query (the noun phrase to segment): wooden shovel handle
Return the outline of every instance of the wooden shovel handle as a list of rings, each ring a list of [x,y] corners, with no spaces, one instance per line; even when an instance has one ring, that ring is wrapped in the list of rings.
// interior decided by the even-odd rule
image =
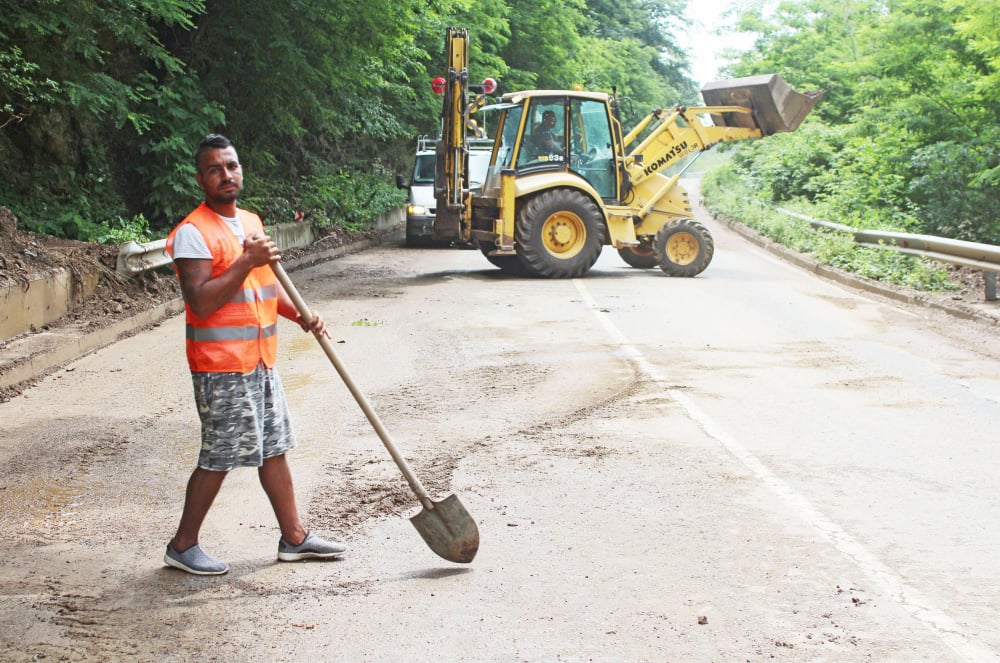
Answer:
[[[314,332],[314,335],[356,401],[359,405],[421,503],[425,509],[433,511],[434,504],[408,463],[398,450],[385,427],[363,393],[353,380],[336,353],[329,338],[322,334]],[[290,279],[280,262],[270,264],[278,281],[292,300],[301,317],[307,324],[312,321],[313,315]]]

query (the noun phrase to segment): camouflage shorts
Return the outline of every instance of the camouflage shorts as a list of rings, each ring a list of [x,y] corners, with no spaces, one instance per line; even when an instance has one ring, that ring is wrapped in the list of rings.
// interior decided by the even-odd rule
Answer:
[[[229,373],[192,373],[196,404],[202,424],[202,445],[197,467],[208,470],[226,471],[241,467],[260,467],[264,459],[283,454],[295,447],[295,439],[280,378],[275,370],[259,366],[249,374]]]

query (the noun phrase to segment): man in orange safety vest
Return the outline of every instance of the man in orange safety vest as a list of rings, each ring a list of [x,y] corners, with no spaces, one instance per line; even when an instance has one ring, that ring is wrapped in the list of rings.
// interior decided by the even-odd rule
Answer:
[[[299,517],[286,453],[296,446],[281,381],[275,369],[278,315],[296,321],[305,331],[330,336],[319,313],[306,324],[269,266],[281,258],[277,246],[265,233],[260,217],[236,206],[244,179],[236,150],[226,137],[213,133],[202,140],[195,153],[196,180],[206,199],[169,234],[167,244],[183,293],[186,315],[186,349],[201,426],[201,448],[197,466],[190,477],[178,529],[167,545],[165,564],[199,576],[227,573],[229,565],[203,551],[199,544],[200,528],[230,469],[255,466],[281,529],[277,555],[281,561],[337,557],[347,550],[344,544],[328,541],[305,529]]]

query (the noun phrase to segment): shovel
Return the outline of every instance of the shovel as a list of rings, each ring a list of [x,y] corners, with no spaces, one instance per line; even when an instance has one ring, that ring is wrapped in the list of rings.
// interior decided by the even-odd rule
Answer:
[[[446,560],[458,563],[469,563],[474,559],[479,547],[478,526],[456,496],[452,494],[439,501],[432,501],[426,491],[391,439],[388,432],[364,395],[354,382],[335,352],[329,339],[321,334],[314,334],[347,387],[361,408],[423,506],[422,510],[409,519],[433,552]],[[280,263],[272,263],[272,268],[279,282],[289,295],[302,318],[308,323],[312,320],[312,314]]]

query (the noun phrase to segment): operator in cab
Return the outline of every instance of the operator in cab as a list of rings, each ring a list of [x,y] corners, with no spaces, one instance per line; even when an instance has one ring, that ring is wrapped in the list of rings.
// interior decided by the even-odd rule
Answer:
[[[543,113],[541,122],[534,129],[532,133],[532,143],[539,154],[563,153],[562,147],[563,137],[555,134],[554,130],[556,123],[556,113],[552,110],[546,110]]]

